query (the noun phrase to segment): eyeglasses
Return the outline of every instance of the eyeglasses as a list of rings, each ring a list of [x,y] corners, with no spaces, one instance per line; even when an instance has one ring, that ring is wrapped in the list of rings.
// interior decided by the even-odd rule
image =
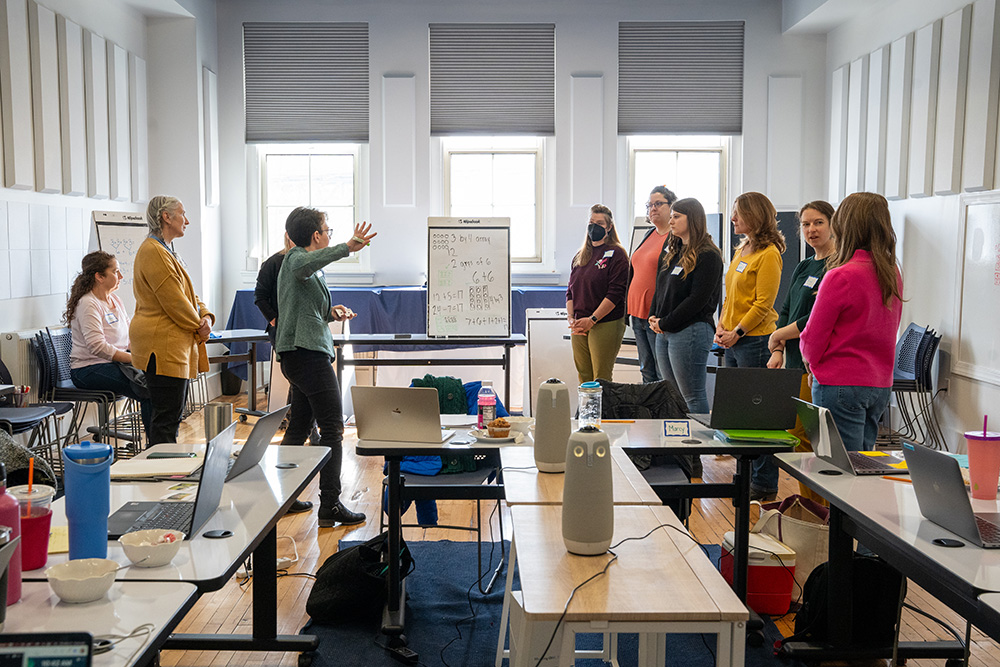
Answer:
[[[647,211],[654,210],[659,210],[660,207],[665,205],[669,202],[665,201],[657,201],[653,202],[647,202],[645,206]]]
[[[332,236],[334,231],[331,227],[326,229],[320,230],[321,233],[325,233],[326,234],[328,238],[332,238]]]

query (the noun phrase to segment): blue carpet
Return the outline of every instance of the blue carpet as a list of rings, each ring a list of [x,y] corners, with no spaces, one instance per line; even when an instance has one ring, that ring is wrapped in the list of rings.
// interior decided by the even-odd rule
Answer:
[[[441,541],[408,543],[416,563],[415,571],[407,578],[407,636],[409,648],[418,652],[421,666],[486,667],[493,665],[497,641],[506,573],[499,578],[494,591],[488,596],[481,595],[475,585],[476,543]],[[334,626],[325,626],[309,623],[301,632],[319,636],[320,645],[312,663],[314,667],[394,667],[399,665],[383,647],[386,638],[379,634],[379,619],[368,619]],[[709,635],[667,635],[667,667],[714,667],[715,636]],[[802,663],[775,658],[771,645],[781,636],[774,624],[766,620],[764,647],[746,647],[746,667],[794,667]],[[634,667],[637,663],[637,635],[622,634],[619,638],[619,660],[622,667]],[[600,635],[581,635],[577,644],[582,648],[596,648]],[[580,667],[604,667],[600,660],[582,660],[577,663]],[[708,546],[710,558],[717,563],[720,551],[719,546]],[[498,544],[494,552],[493,564],[494,568],[500,551]],[[484,566],[489,553],[489,546],[484,544]],[[342,542],[340,548],[352,546],[355,542]]]

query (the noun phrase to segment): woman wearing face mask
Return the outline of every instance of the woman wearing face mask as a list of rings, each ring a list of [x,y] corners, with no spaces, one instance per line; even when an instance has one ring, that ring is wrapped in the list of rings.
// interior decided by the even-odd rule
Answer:
[[[580,384],[600,378],[610,381],[625,329],[625,299],[628,275],[628,258],[616,232],[611,209],[596,203],[591,209],[586,238],[582,247],[574,257],[567,292],[567,317],[572,335],[572,348]]]
[[[649,315],[657,285],[657,274],[662,254],[666,251],[670,232],[670,210],[677,198],[675,194],[662,184],[652,188],[646,207],[647,219],[652,225],[630,257],[627,302],[627,313],[635,337],[642,380],[646,383],[659,381],[664,379],[658,367],[655,350],[657,335],[650,327]]]

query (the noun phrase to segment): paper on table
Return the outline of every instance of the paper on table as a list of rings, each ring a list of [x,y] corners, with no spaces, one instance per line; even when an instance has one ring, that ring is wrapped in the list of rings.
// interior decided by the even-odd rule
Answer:
[[[869,451],[869,450],[859,452],[866,456],[873,457],[883,457],[888,456],[888,452],[873,450]]]
[[[156,477],[162,477],[178,475],[189,475],[200,467],[204,461],[200,456],[193,458],[171,459],[130,459],[118,461],[112,465],[110,470],[112,479],[121,478]]]
[[[447,427],[477,426],[478,415],[448,414],[440,414],[441,425]]]
[[[48,553],[53,554],[68,553],[68,526],[52,526],[50,530]]]

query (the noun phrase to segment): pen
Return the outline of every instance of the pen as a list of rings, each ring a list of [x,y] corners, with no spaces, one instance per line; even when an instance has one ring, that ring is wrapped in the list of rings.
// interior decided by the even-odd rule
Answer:
[[[909,483],[913,481],[907,478],[891,476],[882,476],[883,479],[902,482]]]
[[[601,422],[604,423],[635,423],[635,420],[626,420],[606,419],[602,419]]]

